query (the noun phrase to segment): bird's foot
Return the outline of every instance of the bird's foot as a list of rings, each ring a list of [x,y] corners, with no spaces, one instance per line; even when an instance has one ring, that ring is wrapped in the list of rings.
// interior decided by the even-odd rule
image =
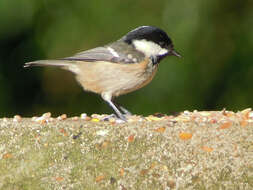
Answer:
[[[115,119],[120,121],[127,122],[127,119],[125,115],[123,115],[117,116],[116,114],[113,114],[109,115],[103,118],[103,121],[110,121],[111,118]]]

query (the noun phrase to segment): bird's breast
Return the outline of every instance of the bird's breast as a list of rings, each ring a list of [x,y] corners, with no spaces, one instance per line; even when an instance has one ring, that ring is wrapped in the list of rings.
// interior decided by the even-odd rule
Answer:
[[[127,77],[122,77],[121,82],[122,80],[121,88],[120,88],[114,92],[114,96],[118,96],[124,94],[134,91],[143,87],[149,83],[150,83],[154,76],[155,76],[157,69],[157,65],[153,65],[151,61],[148,58],[141,62],[141,63],[130,65],[133,68],[128,67],[126,68],[128,75]],[[123,72],[125,71],[123,68]]]
[[[102,62],[84,63],[80,64],[80,70],[82,71],[78,76],[77,74],[77,79],[85,90],[94,92],[99,94],[104,93],[109,93],[113,96],[117,96],[131,92],[136,90],[148,84],[153,78],[157,70],[157,65],[153,65],[151,61],[148,58],[139,63],[133,64],[124,64],[116,63]]]

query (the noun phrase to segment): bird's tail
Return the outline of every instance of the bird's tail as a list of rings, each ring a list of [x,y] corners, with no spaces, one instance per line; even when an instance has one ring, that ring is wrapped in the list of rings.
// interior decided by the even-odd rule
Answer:
[[[79,71],[78,65],[77,65],[74,63],[70,61],[62,60],[39,60],[37,61],[36,61],[25,63],[24,67],[26,68],[26,67],[43,66],[53,66],[60,67],[67,70],[72,71],[72,72],[77,74]]]
[[[65,67],[71,65],[69,64],[71,63],[60,60],[40,60],[36,61],[25,63],[24,67],[42,66],[50,66]]]

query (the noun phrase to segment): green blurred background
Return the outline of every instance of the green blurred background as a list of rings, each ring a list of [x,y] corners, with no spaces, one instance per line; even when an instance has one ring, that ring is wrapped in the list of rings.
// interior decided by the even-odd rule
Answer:
[[[184,58],[168,57],[160,63],[158,72],[151,84],[138,91],[119,97],[117,101],[134,113],[146,115],[159,112],[168,114],[185,110],[220,110],[225,108],[235,111],[253,106],[253,0],[211,0],[207,1],[199,0],[190,1],[186,0],[112,0],[108,1],[90,0],[0,0],[0,117],[10,117],[16,114],[24,116],[34,116],[49,111],[55,116],[64,113],[74,116],[84,112],[89,114],[96,113],[112,113],[111,109],[103,102],[99,96],[83,91],[69,72],[53,68],[22,68],[25,62],[41,59],[59,58],[73,55],[78,52],[111,42],[118,39],[129,31],[141,25],[152,25],[157,26],[165,30],[173,40],[176,50],[182,54]]]

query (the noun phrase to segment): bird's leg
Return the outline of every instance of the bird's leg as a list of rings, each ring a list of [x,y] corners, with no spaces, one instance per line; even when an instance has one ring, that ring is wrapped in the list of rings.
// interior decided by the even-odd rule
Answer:
[[[114,104],[125,114],[123,115],[127,115],[131,116],[132,114],[130,111],[125,108],[114,102]]]
[[[112,108],[115,112],[118,118],[119,118],[125,121],[128,120],[126,118],[114,104],[111,100],[105,100]]]
[[[126,115],[127,115],[131,116],[132,114],[130,111],[125,108],[121,106],[119,107],[122,112]]]
[[[102,97],[109,105],[115,112],[118,118],[119,118],[124,121],[127,121],[126,117],[122,114],[115,104],[113,103],[111,99],[112,99],[111,95],[106,93],[105,93],[101,95],[103,96]]]

